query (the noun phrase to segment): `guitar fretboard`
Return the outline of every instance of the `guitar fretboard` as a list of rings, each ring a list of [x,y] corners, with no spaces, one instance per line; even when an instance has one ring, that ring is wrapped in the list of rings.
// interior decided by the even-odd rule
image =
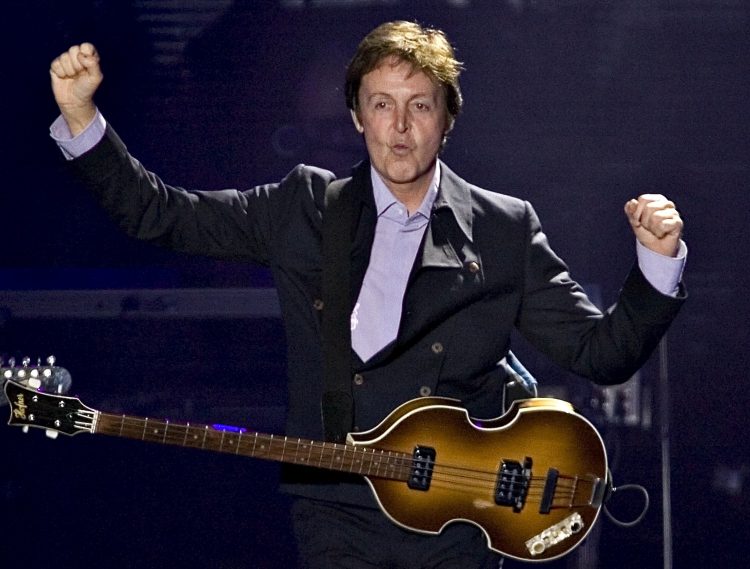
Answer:
[[[158,443],[246,456],[280,462],[311,466],[318,468],[352,473],[368,476],[405,481],[409,479],[413,459],[408,454],[347,444],[340,444],[218,428],[202,424],[178,423],[167,421],[97,412],[94,433]]]

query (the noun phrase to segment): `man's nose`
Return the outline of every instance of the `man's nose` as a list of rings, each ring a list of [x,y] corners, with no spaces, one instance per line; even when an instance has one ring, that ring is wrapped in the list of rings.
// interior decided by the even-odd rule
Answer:
[[[410,120],[409,116],[408,109],[404,108],[397,108],[395,120],[396,120],[396,127],[397,131],[402,133],[407,131],[409,128]]]

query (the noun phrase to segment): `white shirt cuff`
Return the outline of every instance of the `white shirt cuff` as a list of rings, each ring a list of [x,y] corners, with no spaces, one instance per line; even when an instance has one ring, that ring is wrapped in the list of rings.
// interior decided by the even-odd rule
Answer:
[[[66,159],[71,160],[80,156],[91,149],[103,138],[106,128],[106,122],[103,116],[97,109],[96,115],[90,124],[80,133],[77,136],[73,137],[67,123],[61,115],[53,122],[50,128],[50,135],[61,150]]]
[[[684,268],[686,262],[687,250],[686,244],[681,240],[676,257],[668,257],[652,251],[636,240],[636,248],[639,268],[645,277],[654,288],[663,294],[673,297],[677,295]]]

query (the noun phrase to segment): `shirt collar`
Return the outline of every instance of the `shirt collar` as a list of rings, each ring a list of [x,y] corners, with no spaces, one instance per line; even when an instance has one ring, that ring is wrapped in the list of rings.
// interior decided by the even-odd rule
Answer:
[[[390,191],[380,175],[371,164],[370,168],[373,191],[377,214],[379,216],[383,214],[386,210],[396,203],[400,203]],[[420,214],[429,220],[433,204],[438,194],[441,172],[441,165],[439,160],[436,160],[436,165],[434,173],[427,192],[419,208],[411,215]]]

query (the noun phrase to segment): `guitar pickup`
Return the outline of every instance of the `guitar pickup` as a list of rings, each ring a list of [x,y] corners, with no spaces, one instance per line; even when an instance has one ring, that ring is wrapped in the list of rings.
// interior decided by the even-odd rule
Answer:
[[[523,464],[517,461],[505,459],[502,461],[495,490],[495,501],[497,505],[513,507],[514,512],[520,512],[524,506],[529,487],[531,476],[532,458],[526,457]]]
[[[428,447],[417,446],[413,453],[411,470],[408,482],[408,488],[418,490],[427,491],[430,485],[436,457],[436,452],[434,448]]]

